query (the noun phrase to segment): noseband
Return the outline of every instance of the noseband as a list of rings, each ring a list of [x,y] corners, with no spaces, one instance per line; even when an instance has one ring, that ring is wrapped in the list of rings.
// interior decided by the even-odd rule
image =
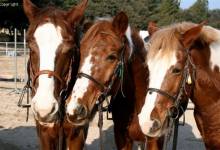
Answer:
[[[94,83],[95,83],[95,84],[99,89],[101,92],[104,92],[107,88],[105,85],[95,79],[91,76],[87,74],[81,72],[77,74],[77,78],[79,78],[83,77],[88,79]]]
[[[37,84],[36,83],[36,81],[39,77],[39,76],[44,74],[48,75],[48,78],[55,77],[57,79],[58,79],[62,86],[66,84],[65,83],[63,79],[56,73],[54,71],[48,70],[41,70],[37,72],[33,79],[33,85]]]
[[[176,95],[172,95],[169,93],[160,89],[154,88],[148,88],[149,95],[150,94],[153,92],[155,92],[167,98],[173,102],[173,105],[170,107],[168,112],[173,112],[170,110],[174,110],[176,111],[176,115],[170,114],[169,115],[170,118],[176,119],[180,117],[179,114],[180,114],[179,111],[183,111],[184,112],[183,108],[180,106],[180,102],[183,98],[186,95],[188,99],[190,95],[189,92],[185,89],[190,88],[190,93],[192,93],[193,87],[191,86],[194,86],[196,73],[196,68],[193,62],[192,61],[191,56],[189,50],[190,49],[186,49],[187,57],[184,67],[183,72],[182,74],[180,83],[178,88],[177,93]],[[190,83],[188,81],[189,77],[191,81],[192,80]],[[192,74],[192,79],[191,76],[191,72]]]

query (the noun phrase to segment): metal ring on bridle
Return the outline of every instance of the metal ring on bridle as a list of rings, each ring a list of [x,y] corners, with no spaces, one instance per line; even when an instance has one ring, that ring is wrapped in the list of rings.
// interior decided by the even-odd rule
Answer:
[[[177,106],[174,105],[170,107],[168,111],[169,115],[169,117],[170,117],[175,120],[178,119],[180,112],[179,114],[179,110]],[[175,115],[174,116],[174,114],[175,114]]]

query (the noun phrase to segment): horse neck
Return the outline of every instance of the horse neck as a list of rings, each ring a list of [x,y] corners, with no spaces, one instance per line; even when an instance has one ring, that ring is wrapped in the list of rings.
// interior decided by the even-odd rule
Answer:
[[[140,112],[141,109],[144,103],[145,98],[147,89],[148,82],[147,84],[148,74],[148,69],[145,67],[143,58],[142,58],[140,54],[134,54],[129,63],[127,63],[127,70],[124,76],[125,76],[124,82],[123,87],[126,88],[125,91],[125,95],[129,95],[125,97],[129,97],[135,107],[134,110],[136,112]]]
[[[193,95],[191,98],[192,101],[195,105],[195,110],[200,113],[200,114],[208,117],[209,115],[209,118],[216,117],[217,114],[219,114],[219,118],[220,120],[220,115],[217,111],[216,113],[217,108],[220,108],[220,74],[218,70],[214,70],[211,65],[210,58],[206,56],[210,56],[210,50],[194,50],[193,52],[192,50],[192,55],[193,61],[196,66],[195,86],[193,90]]]
[[[218,76],[218,79],[214,77],[213,76],[211,72],[204,69],[197,69],[196,74],[197,74],[197,78],[195,82],[195,85],[193,97],[191,99],[192,101],[195,105],[194,111],[194,115],[197,125],[204,140],[206,144],[206,146],[213,146],[213,144],[217,144],[218,146],[217,145],[218,149],[220,145],[220,142],[214,142],[216,138],[220,138],[220,132],[219,128],[220,124],[220,115],[219,111],[220,105],[220,92],[219,83],[220,79]]]
[[[220,91],[220,75],[218,69],[217,71],[213,69],[213,68],[211,65],[212,63],[210,59],[210,51],[208,47],[208,45],[207,45],[202,49],[193,49],[191,52],[192,61],[196,67],[196,72],[194,92],[193,97],[191,97],[192,101],[194,102],[195,106],[204,108],[207,107],[208,107],[220,99],[220,95],[219,97]]]

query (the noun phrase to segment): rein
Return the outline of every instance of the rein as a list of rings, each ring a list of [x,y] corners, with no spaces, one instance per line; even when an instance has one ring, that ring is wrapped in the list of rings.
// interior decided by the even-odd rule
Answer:
[[[169,108],[168,113],[169,121],[168,128],[170,128],[170,129],[167,134],[165,138],[164,144],[164,148],[162,149],[166,149],[168,142],[169,139],[171,134],[169,132],[171,132],[171,127],[172,129],[174,125],[174,134],[172,150],[176,150],[177,146],[178,129],[180,113],[181,111],[183,114],[183,126],[185,122],[185,112],[183,108],[180,104],[181,100],[186,96],[187,100],[190,96],[190,95],[193,91],[194,85],[195,87],[196,69],[195,64],[192,62],[191,55],[189,51],[189,49],[186,49],[187,56],[183,71],[177,94],[178,95],[174,95],[174,96],[167,92],[160,89],[154,88],[148,88],[149,95],[150,94],[153,92],[155,92],[167,98],[173,102],[174,104]],[[186,89],[189,88],[189,90]],[[192,77],[191,75],[192,73]]]

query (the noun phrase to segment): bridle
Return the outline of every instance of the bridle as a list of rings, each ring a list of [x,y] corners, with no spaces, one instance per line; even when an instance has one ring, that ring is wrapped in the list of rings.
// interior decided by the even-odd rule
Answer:
[[[59,127],[58,148],[60,150],[64,148],[62,148],[63,146],[63,126],[62,126],[64,118],[65,112],[65,106],[64,102],[66,99],[68,94],[67,92],[69,87],[68,86],[69,84],[72,80],[72,69],[74,61],[73,59],[75,59],[72,57],[79,54],[73,54],[73,55],[70,60],[69,69],[65,77],[63,78],[54,71],[48,70],[41,70],[36,73],[33,72],[33,69],[31,60],[30,58],[29,60],[28,67],[28,71],[29,73],[27,82],[23,89],[21,94],[17,106],[23,108],[27,108],[27,112],[26,121],[28,121],[29,113],[29,109],[31,106],[31,104],[29,104],[30,98],[29,93],[30,89],[33,93],[33,89],[36,93],[36,91],[35,87],[36,81],[41,75],[48,75],[48,78],[52,78],[53,77],[59,81],[62,88],[58,96],[59,109],[58,112],[58,118],[56,123],[59,123],[60,129]],[[24,104],[22,103],[24,98],[25,93],[27,93],[27,104]],[[79,49],[78,47],[74,49],[75,53],[78,53]],[[32,72],[33,77],[31,80],[30,74]],[[31,58],[31,54],[30,57]]]
[[[148,88],[148,92],[151,94],[153,92],[155,92],[167,98],[172,101],[173,105],[171,108],[171,109],[175,108],[173,109],[179,110],[180,106],[180,103],[183,97],[190,98],[194,86],[196,75],[196,69],[195,65],[192,61],[191,55],[188,48],[187,50],[186,48],[186,58],[187,56],[184,67],[182,72],[181,79],[176,95],[172,95],[169,93],[163,90],[155,88]],[[181,116],[175,115],[173,116],[171,113],[169,116],[174,119],[176,119],[180,117]],[[180,112],[176,113],[179,114],[179,113]]]
[[[106,100],[108,106],[110,106],[110,104],[107,98],[110,94],[111,96],[112,94],[113,98],[115,97],[121,87],[121,92],[124,97],[125,97],[123,93],[123,81],[125,65],[125,61],[124,56],[125,58],[126,43],[126,39],[127,38],[123,37],[122,44],[122,46],[119,51],[121,52],[120,57],[120,59],[115,68],[112,74],[108,83],[108,85],[106,85],[100,81],[99,81],[90,75],[86,74],[87,73],[80,72],[78,73],[76,78],[82,78],[82,77],[87,79],[90,81],[92,81],[99,90],[101,93],[97,99],[96,102],[97,108],[98,106],[99,117],[98,124],[100,136],[100,150],[103,150],[103,139],[102,135],[103,119],[103,102]],[[117,80],[119,80],[119,84],[117,85],[116,90],[114,94],[111,93],[113,87]],[[106,32],[100,32],[103,34],[108,34],[114,37],[116,36]],[[108,113],[107,111],[107,115],[108,117]],[[116,37],[117,39],[119,38],[117,37]],[[68,115],[66,116],[68,117]],[[68,120],[70,119],[66,119]],[[107,110],[108,112],[108,109]]]
[[[40,76],[46,74],[44,75],[48,75],[48,78],[54,77],[54,78],[58,79],[61,84],[61,88],[62,87],[66,84],[64,80],[59,76],[61,75],[58,75],[55,71],[47,70],[41,70],[37,72],[33,78],[33,87],[36,83],[36,81],[39,77]]]
[[[110,78],[110,82],[109,80],[108,85],[103,84],[101,81],[99,81],[90,75],[86,74],[87,73],[80,72],[77,74],[77,78],[82,78],[82,77],[87,79],[93,82],[97,88],[98,88],[101,93],[96,103],[97,104],[101,104],[106,98],[110,93],[114,84],[117,79],[120,79],[120,83],[119,87],[121,87],[121,85],[123,82],[124,70],[125,62],[124,58],[126,46],[125,45],[125,39],[123,39],[122,46],[119,51],[121,52],[120,59],[116,66],[114,71],[113,72],[112,76]]]
[[[55,77],[53,78],[59,81],[59,86],[61,87],[60,92],[59,94],[58,92],[58,103],[59,107],[58,114],[58,118],[56,122],[57,123],[59,124],[58,143],[57,142],[58,148],[58,150],[62,150],[65,145],[64,136],[64,130],[63,126],[65,111],[65,101],[70,91],[70,86],[76,79],[75,75],[73,70],[72,70],[75,65],[73,64],[78,62],[80,43],[81,37],[80,37],[78,32],[81,32],[80,28],[74,26],[74,30],[73,30],[75,34],[71,33],[75,36],[76,42],[76,44],[68,51],[73,51],[73,53],[71,53],[70,63],[69,64],[68,71],[64,77],[62,77],[54,71],[50,70],[40,70],[35,73],[34,72],[31,59],[32,54],[28,55],[30,56],[27,67],[28,69],[28,78],[26,84],[23,89],[18,102],[17,106],[23,108],[27,108],[27,114],[26,121],[28,121],[29,113],[29,109],[31,106],[31,104],[29,104],[30,94],[30,90],[36,92],[35,86],[36,84],[37,79],[42,75],[48,75],[48,79],[49,78]],[[27,104],[23,104],[23,100],[25,96],[25,93],[27,93]],[[78,68],[78,64],[77,63],[77,68]],[[32,74],[32,79],[31,77]]]
[[[68,85],[69,80],[70,81],[72,69],[71,69],[73,61],[73,58],[70,59],[69,71],[68,72],[66,75],[65,79],[64,79],[58,74],[54,71],[48,70],[40,70],[35,73],[34,72],[31,59],[31,54],[30,57],[28,64],[28,71],[29,73],[27,82],[24,88],[25,89],[24,92],[28,90],[26,89],[31,89],[33,92],[33,89],[36,93],[36,91],[35,87],[37,79],[42,75],[48,75],[48,78],[52,78],[53,77],[58,80],[62,88],[59,94],[59,96],[64,96],[63,94],[66,89]],[[19,100],[18,106],[21,107],[30,107],[30,105],[24,104],[21,103],[23,102]],[[33,77],[32,79],[31,77],[31,73]],[[23,96],[21,96],[22,98],[23,100]]]
[[[186,53],[186,59],[185,63],[181,76],[181,80],[176,95],[172,95],[169,93],[163,90],[155,88],[148,88],[148,91],[150,95],[152,92],[156,92],[156,93],[165,97],[172,101],[173,105],[168,109],[168,115],[169,121],[170,119],[172,123],[169,123],[167,127],[171,129],[174,124],[174,129],[173,148],[174,150],[176,149],[178,132],[178,125],[181,112],[183,115],[183,122],[185,122],[185,117],[184,113],[185,111],[183,107],[181,105],[181,100],[184,98],[189,99],[193,94],[193,90],[195,85],[196,73],[196,67],[192,60],[190,52],[190,51],[189,47],[188,49],[185,49]],[[167,137],[165,137],[164,148],[162,149],[166,149],[167,144],[170,134],[171,133],[167,133]]]

